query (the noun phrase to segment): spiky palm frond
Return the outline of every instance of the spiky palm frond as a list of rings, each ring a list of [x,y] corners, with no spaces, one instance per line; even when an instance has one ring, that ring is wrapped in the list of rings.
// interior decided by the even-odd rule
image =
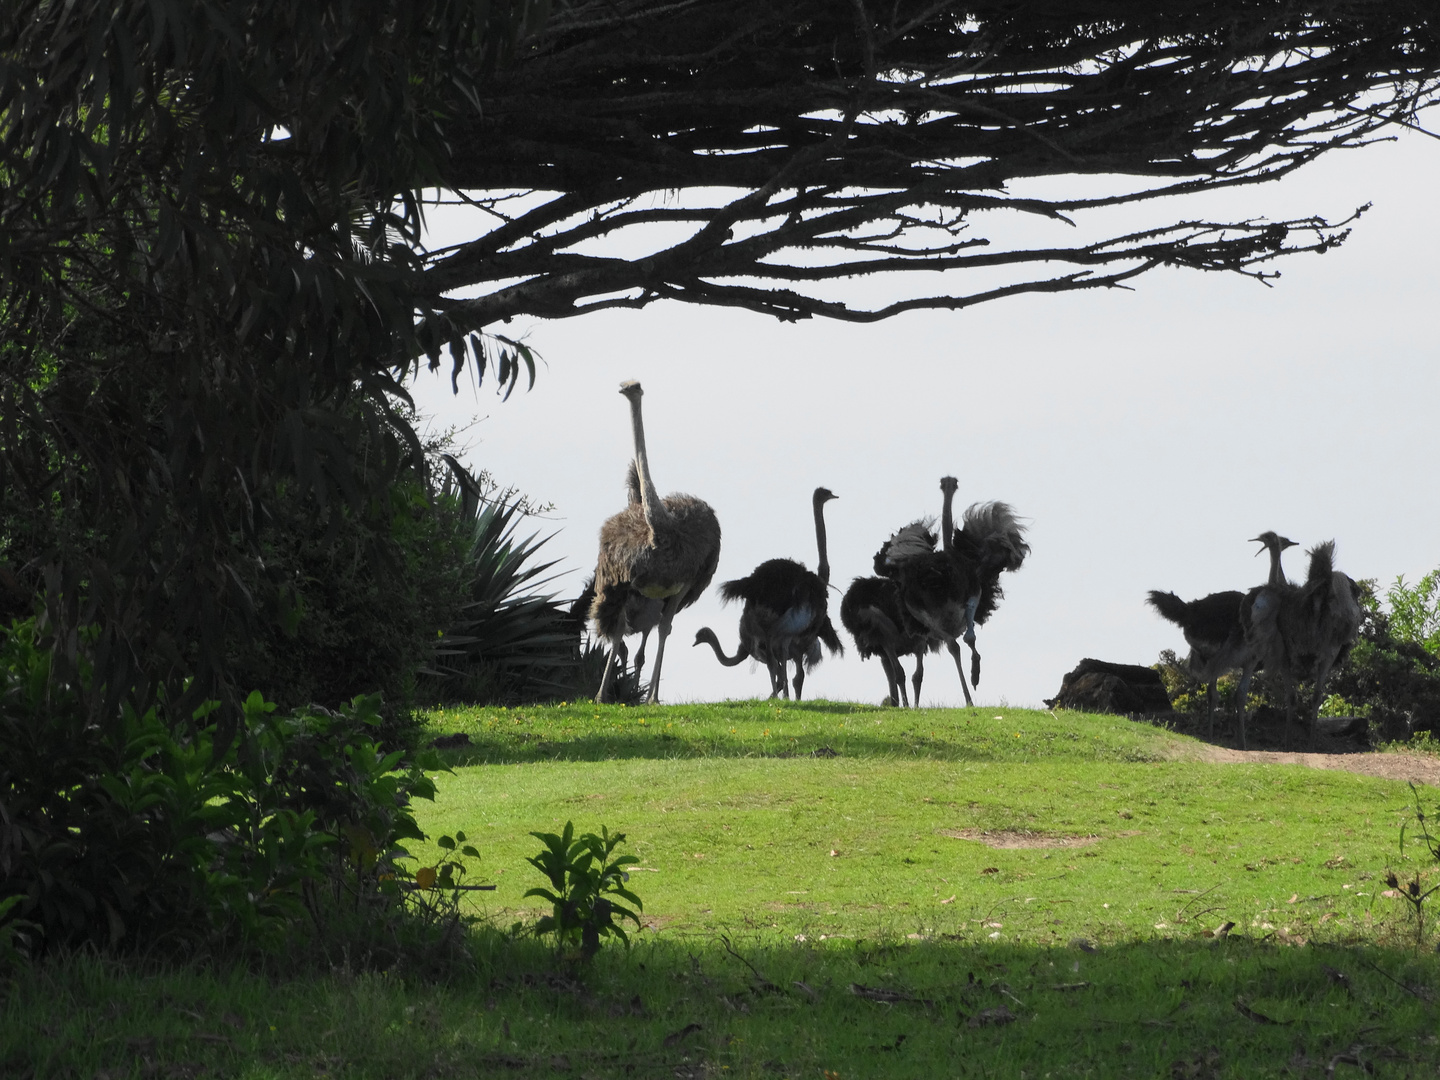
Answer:
[[[538,552],[552,537],[518,532],[525,516],[522,500],[507,491],[494,498],[469,500],[464,508],[472,513],[462,589],[467,598],[454,625],[437,639],[431,675],[437,676],[436,697],[447,700],[534,700],[563,695],[571,689],[580,660],[580,643],[565,602],[543,589],[559,576],[551,572],[558,561],[538,562]]]

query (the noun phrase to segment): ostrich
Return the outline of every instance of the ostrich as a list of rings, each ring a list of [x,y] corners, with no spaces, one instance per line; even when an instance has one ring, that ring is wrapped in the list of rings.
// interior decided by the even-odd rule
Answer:
[[[1255,651],[1246,641],[1240,613],[1246,595],[1234,590],[1215,593],[1187,603],[1173,593],[1153,590],[1148,595],[1148,603],[1163,617],[1181,627],[1191,651],[1186,662],[1191,676],[1207,685],[1207,727],[1209,736],[1213,738],[1218,679],[1227,672],[1239,668],[1243,671],[1237,711],[1242,749],[1245,745],[1244,720],[1244,698],[1257,661]],[[1285,582],[1280,562],[1281,552],[1295,543],[1270,531],[1255,538],[1271,553],[1270,587]]]
[[[1297,681],[1306,676],[1314,683],[1313,699],[1305,709],[1312,749],[1316,741],[1318,711],[1330,671],[1347,656],[1357,639],[1363,616],[1359,587],[1348,575],[1334,569],[1334,541],[1326,541],[1311,549],[1307,578],[1301,586],[1285,583],[1260,587],[1247,595],[1241,614],[1247,640],[1267,669],[1278,675],[1282,682],[1286,716],[1285,745],[1288,749],[1290,723],[1298,706]]]
[[[920,690],[924,675],[923,660],[925,654],[938,648],[939,641],[918,629],[906,613],[897,583],[886,577],[856,577],[844,595],[840,608],[841,621],[852,636],[862,659],[878,656],[887,678],[888,705],[910,707],[905,688],[905,674],[898,657],[914,654],[916,662],[913,678],[915,708],[919,706]]]
[[[1001,502],[974,504],[965,511],[963,528],[953,528],[953,498],[959,483],[953,476],[940,479],[943,499],[940,552],[934,551],[934,537],[927,522],[916,522],[893,535],[876,556],[876,567],[897,581],[906,611],[922,629],[944,642],[956,664],[967,706],[973,706],[969,685],[979,685],[980,656],[975,647],[974,626],[986,622],[1004,595],[999,583],[1000,572],[1018,570],[1030,550],[1023,538],[1024,530],[1009,506]],[[963,635],[972,657],[969,684],[960,657],[959,641]]]
[[[770,675],[772,696],[790,696],[785,674],[787,662],[794,661],[794,699],[800,701],[806,674],[822,659],[821,643],[833,654],[844,652],[829,617],[827,591],[830,576],[823,511],[825,502],[837,497],[825,487],[816,487],[812,499],[818,554],[818,572],[812,572],[792,559],[771,559],[759,565],[748,577],[723,583],[720,590],[724,601],[744,600],[740,623],[740,644],[734,657],[726,657],[714,632],[706,626],[697,633],[694,645],[709,644],[722,664],[733,667],[748,656],[765,663]]]
[[[646,702],[657,703],[665,646],[675,614],[696,601],[712,579],[718,563],[721,533],[717,518],[708,504],[690,495],[673,494],[661,500],[651,477],[644,437],[641,403],[643,391],[638,381],[622,382],[620,392],[630,401],[635,465],[641,499],[606,521],[601,527],[595,586],[596,596],[590,612],[598,636],[605,638],[612,646],[596,702],[609,700],[616,664],[623,648],[623,636],[631,630],[625,615],[632,595],[660,602],[657,652]]]
[[[623,633],[612,645],[619,655],[617,677],[622,676],[629,664],[629,651],[624,641],[624,635],[639,633],[641,638],[632,673],[635,687],[641,687],[640,677],[644,663],[649,635],[659,623],[663,606],[662,600],[648,597],[624,583],[615,583],[611,603],[623,603],[622,618]],[[592,574],[571,609],[571,616],[582,629],[589,616],[594,601],[596,575]],[[642,501],[640,479],[633,459],[628,466],[626,483],[629,508],[639,508]]]

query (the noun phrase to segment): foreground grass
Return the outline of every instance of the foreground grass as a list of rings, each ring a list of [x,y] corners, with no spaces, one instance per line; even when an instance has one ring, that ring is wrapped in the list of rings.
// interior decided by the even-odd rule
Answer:
[[[658,1077],[1112,1077],[1433,1076],[1440,1056],[1436,1005],[1437,959],[1369,949],[1287,948],[1232,937],[1211,944],[1150,942],[1095,949],[883,940],[767,947],[742,939],[689,947],[661,940],[604,953],[583,973],[560,968],[531,944],[498,944],[479,977],[456,985],[417,985],[375,974],[277,982],[246,974],[172,970],[147,974],[80,957],[23,976],[0,1005],[0,1072],[9,1077],[418,1077],[525,1076]]]
[[[325,977],[280,980],[228,969],[141,970],[78,957],[22,973],[0,1003],[0,1075],[46,1077],[372,1077],[521,1076],[760,1077],[1094,1077],[1435,1076],[1440,1065],[1440,958],[1381,882],[1387,868],[1434,870],[1397,849],[1398,826],[1412,807],[1408,787],[1388,780],[1282,766],[1213,766],[1192,760],[1192,743],[1167,731],[1110,718],[1001,709],[902,712],[844,705],[736,703],[647,709],[462,710],[432,717],[431,734],[468,734],[422,823],[434,835],[463,827],[483,853],[469,878],[498,885],[480,903],[475,963],[444,985],[338,969]],[[569,818],[583,829],[621,829],[642,861],[630,884],[645,899],[645,927],[631,952],[609,946],[588,969],[564,963],[522,931],[539,911],[522,893],[541,880],[523,860],[539,847],[528,831],[557,829]]]

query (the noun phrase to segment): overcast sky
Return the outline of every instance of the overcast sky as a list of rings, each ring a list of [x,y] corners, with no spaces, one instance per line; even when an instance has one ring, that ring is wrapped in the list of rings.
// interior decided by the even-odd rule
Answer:
[[[621,380],[642,380],[651,469],[659,491],[696,494],[714,507],[725,533],[716,585],[776,556],[817,563],[809,497],[818,484],[839,494],[827,509],[833,582],[843,590],[894,528],[940,509],[939,477],[959,477],[958,503],[1007,500],[1030,522],[1031,558],[1005,580],[1006,599],[977,637],[984,663],[977,704],[1039,706],[1081,657],[1150,664],[1165,647],[1184,652],[1182,635],[1143,604],[1147,589],[1171,589],[1185,598],[1261,583],[1267,568],[1247,539],[1272,528],[1306,546],[1334,538],[1338,566],[1356,578],[1414,578],[1440,565],[1437,432],[1440,286],[1439,139],[1408,133],[1397,142],[1329,156],[1281,183],[1116,214],[1083,226],[1117,234],[1158,218],[1343,216],[1366,201],[1375,203],[1339,250],[1282,261],[1274,288],[1232,275],[1163,270],[1135,279],[1133,289],[1005,299],[962,312],[911,313],[870,327],[815,320],[791,325],[748,313],[662,303],[643,310],[508,325],[544,357],[534,390],[501,402],[487,386],[451,395],[448,373],[419,377],[416,404],[439,425],[472,423],[461,459],[557,509],[535,528],[558,532],[546,550],[570,571],[558,587],[573,596],[594,564],[599,524],[622,507],[631,433]],[[768,695],[764,669],[720,667],[708,648],[692,649],[695,630],[709,624],[733,651],[739,610],[720,606],[713,587],[705,600],[676,617],[662,680],[662,702]],[[846,657],[826,659],[806,681],[807,697],[878,702],[886,690],[878,661],[860,662],[845,632]],[[944,652],[928,659],[923,705],[964,703],[954,666]],[[434,245],[463,240],[465,219],[432,214]],[[866,284],[878,297],[924,288],[919,280]],[[1038,237],[1073,244],[1077,232],[1053,225]],[[1303,548],[1286,561],[1291,577],[1304,574]],[[839,629],[839,593],[832,591],[831,616]]]

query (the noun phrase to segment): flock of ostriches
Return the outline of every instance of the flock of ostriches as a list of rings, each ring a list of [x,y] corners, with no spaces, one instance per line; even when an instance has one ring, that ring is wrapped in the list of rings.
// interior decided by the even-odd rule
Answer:
[[[952,507],[958,481],[944,476],[938,539],[933,518],[917,521],[896,531],[876,552],[873,576],[856,578],[843,595],[839,614],[863,658],[878,657],[887,679],[889,704],[910,706],[901,657],[914,656],[913,702],[918,708],[925,655],[944,645],[955,661],[967,705],[981,672],[974,627],[985,624],[1003,596],[999,575],[1019,569],[1030,550],[1015,512],[1002,501],[970,505],[956,529]],[[1193,676],[1208,686],[1207,718],[1213,735],[1217,680],[1228,671],[1241,670],[1237,709],[1241,747],[1245,746],[1245,701],[1254,672],[1262,667],[1280,677],[1289,721],[1294,713],[1297,681],[1309,678],[1315,694],[1307,713],[1312,731],[1325,680],[1356,640],[1361,620],[1358,586],[1333,566],[1333,541],[1312,548],[1306,582],[1292,585],[1283,574],[1281,555],[1293,542],[1270,531],[1256,538],[1270,554],[1269,580],[1245,593],[1229,590],[1186,603],[1172,593],[1151,591],[1148,601],[1162,616],[1180,626],[1191,649],[1187,663]],[[682,493],[660,498],[651,478],[643,428],[640,384],[631,380],[620,387],[630,406],[635,454],[628,473],[629,505],[602,525],[589,617],[597,634],[610,647],[597,701],[612,701],[618,676],[629,663],[626,635],[642,635],[633,670],[639,673],[649,632],[659,632],[647,702],[657,702],[666,641],[675,615],[698,599],[713,579],[719,560],[721,530],[713,510],[702,500]],[[695,645],[707,644],[726,667],[750,658],[768,667],[773,696],[789,696],[787,666],[793,664],[795,698],[800,699],[806,675],[822,658],[822,646],[834,654],[844,651],[828,615],[829,568],[823,505],[836,496],[822,486],[814,491],[813,509],[819,560],[816,572],[787,557],[767,560],[746,577],[721,584],[722,599],[742,602],[737,653],[727,657],[715,633],[706,626],[696,634]],[[969,646],[971,663],[967,681],[959,641]]]

